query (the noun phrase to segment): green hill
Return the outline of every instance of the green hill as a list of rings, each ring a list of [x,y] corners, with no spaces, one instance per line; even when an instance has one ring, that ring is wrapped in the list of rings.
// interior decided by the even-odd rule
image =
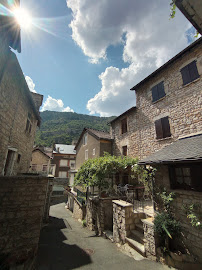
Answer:
[[[108,131],[109,133],[109,126],[106,124],[116,117],[102,117],[92,116],[80,114],[69,112],[62,112],[46,111],[40,113],[42,121],[40,129],[37,131],[36,135],[35,144],[37,145],[50,146],[54,143],[71,144],[73,140],[78,140],[79,137],[84,127],[91,128],[99,130]]]

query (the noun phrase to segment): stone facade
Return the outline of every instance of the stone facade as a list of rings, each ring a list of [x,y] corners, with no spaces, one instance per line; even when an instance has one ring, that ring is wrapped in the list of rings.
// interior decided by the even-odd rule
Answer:
[[[37,125],[39,125],[40,118],[29,90],[16,56],[5,44],[1,36],[0,41],[1,46],[0,51],[0,128],[0,175],[5,175],[5,170],[6,162],[8,156],[9,150],[13,152],[12,161],[9,168],[7,175],[28,172],[30,165],[31,157]],[[31,124],[28,127],[28,117]]]
[[[113,230],[113,209],[112,202],[113,198],[97,198],[90,197],[87,202],[86,207],[86,219],[87,225],[90,230],[94,230],[97,234],[102,235],[104,231],[108,230],[111,231]]]
[[[32,152],[31,169],[30,167],[31,171],[32,171],[48,173],[50,168],[51,158],[51,157],[47,155],[38,149],[34,149]]]
[[[138,155],[140,159],[146,157],[183,136],[202,131],[202,116],[201,114],[202,100],[202,41],[201,39],[192,49],[188,50],[184,55],[168,66],[160,71],[140,85],[136,91],[137,120],[138,124],[138,135],[136,138],[136,142],[138,146]],[[185,66],[196,59],[197,68],[200,77],[194,81],[186,85],[183,85],[182,76],[180,70]],[[171,137],[163,139],[156,139],[155,123],[154,122],[159,119],[168,116],[170,125]],[[162,81],[164,81],[165,96],[156,102],[152,102],[152,96],[151,87]]]
[[[116,157],[117,156],[123,155],[123,147],[127,145],[127,155],[131,157],[137,157],[138,155],[138,146],[137,142],[138,134],[138,128],[137,119],[136,108],[134,107],[129,110],[123,114],[116,118],[111,122],[111,126],[110,131],[111,135],[114,140],[113,145],[113,153]],[[127,120],[127,132],[122,134],[121,129],[121,122],[125,117]]]
[[[13,176],[11,177],[0,177],[0,205],[1,203],[0,212],[0,221],[1,225],[0,236],[0,254],[8,257],[6,261],[10,266],[23,265],[28,261],[32,262],[36,255],[41,227],[43,218],[46,219],[49,206],[47,201],[49,192],[49,180],[47,177],[25,176]],[[28,267],[24,269],[29,269]]]
[[[182,230],[183,236],[183,242],[186,247],[192,255],[196,258],[198,262],[202,263],[202,248],[201,244],[202,240],[201,230],[191,225],[190,221],[187,217],[185,207],[187,205],[198,204],[202,206],[202,192],[196,192],[189,190],[172,190],[170,186],[169,173],[168,166],[164,166],[159,166],[157,172],[155,179],[155,184],[158,186],[164,186],[169,192],[174,191],[176,196],[172,205],[172,210],[174,218],[180,222]]]

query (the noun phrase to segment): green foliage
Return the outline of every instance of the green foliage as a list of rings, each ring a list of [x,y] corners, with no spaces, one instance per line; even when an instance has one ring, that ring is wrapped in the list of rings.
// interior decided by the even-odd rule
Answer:
[[[152,179],[154,178],[156,171],[156,169],[150,166],[148,166],[146,167],[135,164],[136,165],[132,167],[132,172],[135,174],[132,176],[138,179],[138,182],[142,183],[144,186],[146,191],[149,191],[147,192],[152,193]]]
[[[169,212],[170,212],[171,203],[172,203],[175,197],[175,193],[173,192],[168,193],[165,188],[164,188],[162,192],[158,193],[157,192],[157,196],[159,196],[163,205],[164,211]]]
[[[154,225],[155,232],[158,234],[161,239],[162,240],[166,241],[167,237],[172,238],[179,235],[181,230],[180,224],[169,214],[169,213],[164,212],[160,213],[155,216]]]
[[[82,226],[85,227],[87,226],[87,223],[85,219],[83,219],[82,222]]]
[[[189,219],[192,226],[197,228],[202,229],[202,223],[201,219],[202,219],[200,212],[201,208],[201,205],[199,204],[190,204],[192,205],[187,206],[189,205],[184,205],[184,208],[186,211],[187,218]]]
[[[133,167],[131,166],[137,165],[138,159],[134,159],[129,157],[125,157],[118,156],[120,157],[112,156],[106,152],[105,155],[102,157],[87,160],[80,168],[75,177],[75,185],[82,185],[86,187],[95,186],[96,186],[100,189],[105,188],[109,188],[109,183],[106,178],[108,178],[114,174],[118,172],[122,172],[128,168],[129,167]]]
[[[175,17],[176,13],[176,7],[175,2],[176,1],[172,0],[170,4],[171,8],[170,9],[170,18],[173,19]]]
[[[99,117],[80,114],[69,112],[63,112],[45,111],[40,114],[42,121],[40,129],[36,132],[35,145],[51,146],[55,143],[67,144],[71,144],[73,140],[78,140],[79,137],[84,127],[97,129],[98,130],[109,131],[109,126],[106,124],[111,121],[115,117]]]

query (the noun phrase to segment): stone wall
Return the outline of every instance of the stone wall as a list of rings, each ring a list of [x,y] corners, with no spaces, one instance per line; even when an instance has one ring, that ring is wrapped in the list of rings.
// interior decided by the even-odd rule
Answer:
[[[47,177],[31,176],[20,176],[16,177],[0,177],[0,221],[1,225],[0,234],[0,254],[8,255],[7,262],[10,265],[24,265],[29,261],[31,262],[35,257],[38,247],[39,236],[43,218],[46,214],[48,210],[45,208],[48,191],[48,183],[49,179]]]
[[[145,251],[146,257],[152,260],[156,261],[156,249],[158,245],[157,236],[155,234],[154,230],[154,226],[153,222],[149,222],[148,219],[143,219],[142,222],[143,220],[144,237],[145,241],[144,245],[145,247]]]
[[[139,87],[136,93],[136,98],[138,130],[139,130],[137,139],[138,143],[138,155],[140,159],[145,157],[178,139],[179,137],[202,131],[202,119],[201,115],[202,99],[202,44],[201,42],[196,46],[166,68],[152,77]],[[200,77],[196,80],[186,85],[183,85],[182,77],[180,69],[185,66],[196,59],[197,68]],[[170,125],[171,137],[163,139],[156,139],[155,123],[154,122],[159,119],[168,116]],[[161,99],[155,102],[152,102],[152,93],[151,88],[161,81],[164,81],[164,86],[166,95]]]
[[[69,210],[73,212],[73,217],[78,220],[82,220],[86,218],[86,207],[85,205],[81,205],[78,200],[77,201],[76,195],[71,192],[68,192],[68,204]]]
[[[28,172],[30,164],[32,152],[37,124],[37,119],[33,109],[34,103],[24,77],[16,56],[9,48],[3,46],[4,42],[0,39],[1,48],[0,49],[0,120],[1,118],[0,125],[0,174],[2,176],[9,146],[16,149],[15,157],[13,171],[13,176],[17,173]],[[30,133],[26,131],[26,127],[29,112],[31,114],[32,122],[32,128]]]
[[[115,198],[106,198],[90,197],[87,202],[86,209],[86,219],[87,225],[89,229],[94,230],[100,235],[102,235],[103,231],[108,230],[112,231],[113,227],[113,211],[112,200]]]
[[[183,241],[186,247],[189,251],[198,261],[202,263],[202,245],[201,247],[202,237],[201,230],[197,228],[192,226],[189,219],[187,218],[186,213],[184,206],[188,205],[189,206],[193,204],[197,204],[201,205],[201,210],[202,208],[202,192],[196,192],[189,190],[177,190],[179,189],[172,190],[170,187],[170,182],[169,177],[168,166],[159,166],[155,178],[155,182],[157,186],[164,186],[169,191],[175,192],[175,198],[172,207],[173,216],[174,216],[176,220],[180,221],[182,229],[183,235]],[[202,209],[200,214],[202,215]],[[180,245],[180,240],[179,243]]]

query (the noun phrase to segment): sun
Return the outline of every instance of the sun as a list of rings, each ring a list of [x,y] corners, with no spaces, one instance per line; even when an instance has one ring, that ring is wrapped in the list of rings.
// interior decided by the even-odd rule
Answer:
[[[15,17],[17,22],[21,27],[22,28],[26,30],[29,30],[31,27],[32,23],[32,19],[28,12],[24,9],[20,8],[13,10],[14,17]]]

